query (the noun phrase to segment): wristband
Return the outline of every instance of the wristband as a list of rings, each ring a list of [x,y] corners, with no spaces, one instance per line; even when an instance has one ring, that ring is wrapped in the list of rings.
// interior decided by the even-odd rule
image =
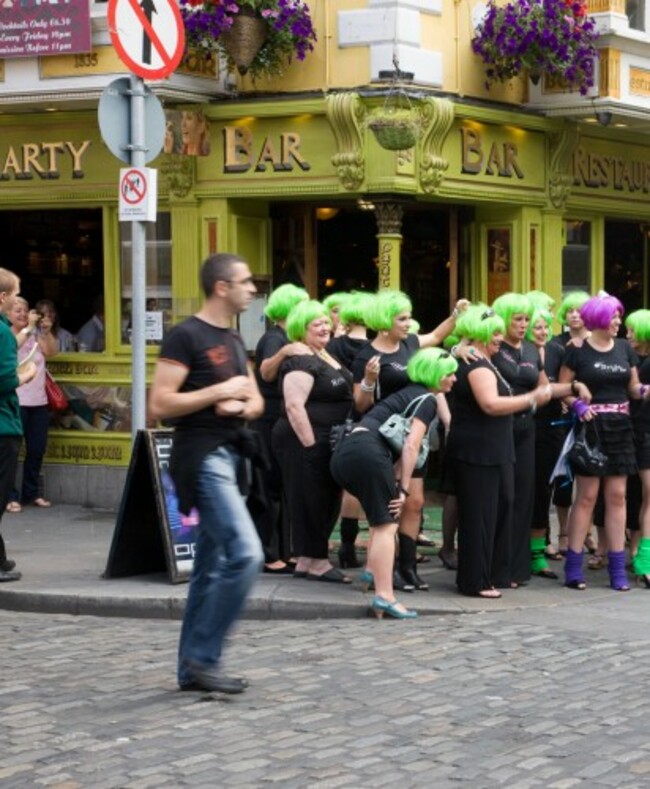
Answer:
[[[397,491],[398,495],[403,494],[406,496],[404,497],[409,497],[409,492],[403,487],[402,487],[400,483],[397,483]]]
[[[579,395],[578,394],[577,382],[575,379],[571,381],[571,394],[575,396]]]
[[[457,353],[460,346],[459,344],[458,344],[451,347],[450,352],[451,356],[455,359],[457,358]]]
[[[458,318],[460,311],[458,308],[459,307],[454,307],[453,311],[452,309],[451,317],[454,319]]]
[[[369,393],[373,393],[375,388],[375,384],[370,384],[366,382],[364,377],[360,383],[360,387],[363,392]]]
[[[529,398],[530,407],[530,411],[533,416],[536,413],[537,409],[537,401],[534,395]]]
[[[570,407],[578,418],[581,419],[587,413],[589,408],[588,404],[579,398],[575,399]]]
[[[640,384],[639,389],[639,395],[640,399],[644,399],[646,393],[648,389],[648,386],[644,384]]]

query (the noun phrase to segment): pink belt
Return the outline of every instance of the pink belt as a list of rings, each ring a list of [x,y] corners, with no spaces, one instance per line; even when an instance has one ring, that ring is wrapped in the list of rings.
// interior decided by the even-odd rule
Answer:
[[[629,415],[630,411],[629,402],[624,402],[622,403],[600,404],[591,404],[590,407],[591,411],[597,414],[600,413],[617,413]]]

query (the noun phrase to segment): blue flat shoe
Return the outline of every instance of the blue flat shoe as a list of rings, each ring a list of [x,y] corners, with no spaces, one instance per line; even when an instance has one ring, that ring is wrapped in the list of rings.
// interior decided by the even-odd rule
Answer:
[[[371,610],[379,620],[386,614],[391,617],[398,619],[413,619],[418,617],[417,611],[409,610],[402,611],[397,608],[397,601],[390,602],[379,596],[375,596],[371,603]]]

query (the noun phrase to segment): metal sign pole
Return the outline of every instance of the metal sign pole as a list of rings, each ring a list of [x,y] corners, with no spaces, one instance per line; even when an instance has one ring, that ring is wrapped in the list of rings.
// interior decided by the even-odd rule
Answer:
[[[146,349],[145,326],[146,292],[146,227],[143,221],[132,221],[132,309],[131,313],[132,329],[131,339],[132,361],[132,438],[134,443],[138,432],[146,427]],[[131,85],[130,108],[131,165],[135,167],[144,167],[146,163],[145,124],[145,88],[143,79],[131,73],[130,81]]]

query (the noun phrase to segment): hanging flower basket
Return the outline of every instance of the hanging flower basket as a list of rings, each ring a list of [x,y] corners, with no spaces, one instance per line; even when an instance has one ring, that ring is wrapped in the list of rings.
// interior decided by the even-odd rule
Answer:
[[[256,16],[251,9],[242,8],[240,12],[233,20],[231,28],[220,35],[222,45],[237,68],[240,74],[246,74],[259,51],[266,40],[268,32],[267,22],[263,18]]]
[[[586,0],[513,0],[504,5],[497,4],[496,0],[489,0],[486,11],[472,40],[472,49],[485,63],[486,87],[495,82],[504,82],[526,71],[535,85],[541,74],[554,79],[560,79],[568,90],[578,90],[583,96],[594,84],[594,64],[599,54],[594,43],[598,37],[595,20],[588,16]]]
[[[367,127],[372,131],[380,146],[388,150],[396,151],[409,149],[414,147],[419,136],[419,125],[415,119],[411,110],[397,110],[393,112],[376,112],[371,118]]]
[[[253,78],[277,76],[283,73],[294,57],[301,62],[313,50],[316,39],[309,8],[302,0],[179,0],[180,10],[185,26],[187,47],[195,51],[211,53],[216,49],[226,56],[229,68],[236,68],[242,74],[248,74]]]

